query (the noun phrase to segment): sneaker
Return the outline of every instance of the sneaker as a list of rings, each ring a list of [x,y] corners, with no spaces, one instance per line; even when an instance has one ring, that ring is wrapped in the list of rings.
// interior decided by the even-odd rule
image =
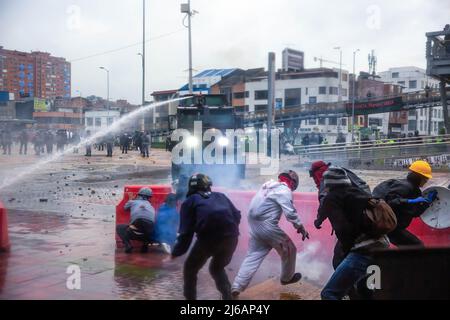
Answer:
[[[239,297],[240,293],[240,292],[236,290],[232,290],[231,294],[233,299],[237,299]]]
[[[169,245],[165,243],[161,243],[161,246],[165,253],[170,254],[171,254],[171,249],[170,245]]]
[[[287,282],[283,281],[280,281],[282,285],[287,285],[295,283],[300,281],[302,277],[301,273],[295,273],[291,280]]]
[[[141,249],[140,252],[143,253],[148,253],[148,244],[144,244]]]

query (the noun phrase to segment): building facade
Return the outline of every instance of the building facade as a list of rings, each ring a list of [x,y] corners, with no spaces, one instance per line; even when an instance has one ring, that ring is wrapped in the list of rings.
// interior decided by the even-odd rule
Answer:
[[[85,132],[89,131],[94,134],[107,128],[120,119],[120,111],[112,110],[105,110],[101,111],[89,111],[85,112]]]
[[[439,91],[439,81],[427,76],[424,69],[416,67],[399,67],[397,68],[392,68],[387,71],[379,73],[380,80],[386,83],[396,84],[402,87],[404,93],[408,93],[425,90],[427,87],[434,91]],[[417,131],[421,135],[437,135],[439,131],[444,125],[444,121],[442,107],[434,107],[434,108],[410,110],[408,114],[407,124],[402,128],[402,133],[411,135]]]
[[[330,103],[339,101],[339,70],[335,69],[319,68],[317,69],[306,69],[300,72],[288,72],[280,71],[276,73],[275,90],[275,109],[287,109],[297,107],[304,104],[309,104]],[[245,85],[245,108],[247,112],[263,112],[267,110],[268,86],[267,75],[247,79]],[[336,133],[348,130],[348,123],[347,118],[330,117],[305,120],[300,121],[300,132],[309,133],[307,132]],[[349,78],[348,71],[342,70],[342,101],[348,100]]]
[[[34,97],[46,99],[60,97],[70,97],[71,93],[71,64],[63,58],[53,57],[49,53],[41,52],[33,52],[29,53],[4,49],[0,46],[0,91],[7,91],[14,94],[16,100],[21,98]]]

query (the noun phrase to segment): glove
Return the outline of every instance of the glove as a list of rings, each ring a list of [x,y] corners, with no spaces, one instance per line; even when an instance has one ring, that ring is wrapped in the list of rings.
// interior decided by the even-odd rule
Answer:
[[[315,228],[319,230],[322,228],[321,224],[322,224],[319,220],[315,220],[314,223]]]
[[[309,234],[306,230],[303,225],[300,225],[297,230],[297,233],[302,234],[302,241],[305,241],[305,239],[309,239]]]
[[[426,200],[430,203],[431,203],[437,199],[438,192],[435,190],[433,190],[429,192],[426,198]]]
[[[415,199],[409,199],[408,202],[410,204],[424,204],[426,203],[427,204],[431,202],[427,199],[423,197],[419,197]]]

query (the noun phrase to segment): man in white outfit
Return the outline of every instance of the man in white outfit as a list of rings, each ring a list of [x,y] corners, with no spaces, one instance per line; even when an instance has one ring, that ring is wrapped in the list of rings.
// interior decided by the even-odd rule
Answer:
[[[292,196],[292,192],[298,188],[299,180],[297,173],[291,170],[279,174],[278,181],[270,181],[264,184],[252,200],[249,208],[248,220],[250,232],[249,247],[247,254],[234,281],[232,288],[232,293],[235,298],[247,288],[257,270],[271,249],[275,249],[281,258],[282,267],[280,279],[282,285],[286,285],[298,282],[302,277],[300,273],[295,273],[296,258],[297,250],[294,243],[284,231],[278,225],[283,212],[287,219],[302,235],[302,240],[309,239],[309,235],[298,217],[297,212],[293,204]]]

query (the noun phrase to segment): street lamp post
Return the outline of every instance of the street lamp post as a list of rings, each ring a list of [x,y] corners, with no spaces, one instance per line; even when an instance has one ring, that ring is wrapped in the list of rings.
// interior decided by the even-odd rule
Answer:
[[[338,101],[341,102],[342,102],[342,48],[340,47],[336,47],[333,49],[338,50],[339,50],[340,54],[340,59],[339,66],[340,64],[339,73],[339,84]]]
[[[333,49],[338,50],[339,50],[340,54],[339,71],[339,82],[338,95],[338,99],[339,105],[342,101],[342,51],[341,47],[336,47]],[[338,118],[337,122],[338,126],[338,133],[342,132],[341,131],[342,122],[342,118]]]
[[[109,75],[109,70],[107,68],[103,67],[98,67],[101,69],[106,71],[107,75],[107,107],[108,111],[110,107],[110,92]]]
[[[143,0],[143,37],[142,50],[142,54],[140,54],[142,57],[142,106],[146,105],[145,104],[145,62],[146,38],[145,40],[146,32],[146,28],[145,30],[146,22],[146,18],[145,20],[146,15],[146,11],[145,0]]]
[[[352,142],[354,141],[354,137],[355,115],[355,109],[356,89],[356,78],[357,80],[356,73],[356,53],[360,51],[360,49],[358,49],[353,52],[353,76],[354,74],[352,93]]]
[[[106,126],[108,127],[109,116],[110,106],[110,92],[109,75],[109,69],[108,69],[104,67],[100,67],[100,69],[105,70],[107,74],[107,113]]]
[[[188,0],[188,4],[181,4],[181,12],[187,14],[188,24],[187,26],[185,25],[186,28],[188,28],[188,32],[189,52],[189,94],[193,94],[193,78],[192,57],[192,38],[191,25],[191,21],[192,15],[196,13],[195,11],[191,11],[191,9],[190,0]]]

